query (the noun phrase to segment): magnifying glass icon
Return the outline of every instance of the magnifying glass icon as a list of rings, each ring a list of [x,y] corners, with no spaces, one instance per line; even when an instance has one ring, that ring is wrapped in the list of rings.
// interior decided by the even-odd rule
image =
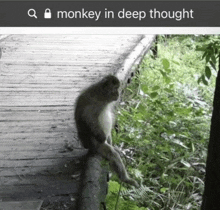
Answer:
[[[33,17],[37,19],[36,12],[34,9],[29,9],[27,13],[29,16],[29,17]]]

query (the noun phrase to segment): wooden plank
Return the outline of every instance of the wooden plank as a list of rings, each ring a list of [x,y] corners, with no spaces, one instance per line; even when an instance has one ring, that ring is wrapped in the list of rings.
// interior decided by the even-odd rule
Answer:
[[[61,138],[62,140],[62,136],[65,134],[58,132],[48,132],[46,136],[45,135],[47,133],[43,132],[39,131],[40,132],[32,133],[24,133],[26,132],[17,133],[16,135],[9,133],[4,134],[4,138],[1,138],[3,141],[5,137],[6,140],[11,139],[17,141],[20,139],[26,139],[28,142],[28,139],[33,139],[35,141],[39,139],[45,139],[54,138],[55,141],[56,139]],[[43,137],[45,136],[45,138]]]
[[[1,177],[16,176],[17,176],[22,179],[26,179],[25,178],[24,176],[35,175],[48,175],[60,173],[64,175],[68,172],[69,173],[73,174],[78,170],[80,170],[80,166],[81,166],[80,162],[78,159],[84,155],[85,155],[86,151],[85,150],[82,152],[77,151],[66,153],[62,153],[62,157],[59,156],[58,155],[56,159],[53,155],[53,158],[37,159],[36,158],[16,160],[0,160],[0,178],[0,179],[2,183],[2,179]],[[76,171],[76,164],[78,164],[78,168]],[[38,153],[39,157],[40,153]]]
[[[37,140],[34,141],[32,138],[31,141],[27,141],[26,139],[21,140],[14,142],[16,141],[4,141],[0,146],[1,146],[0,150],[2,154],[1,153],[1,158],[2,156],[4,160],[5,158],[3,157],[8,157],[7,154],[12,153],[9,155],[14,155],[15,152],[20,152],[23,156],[26,150],[28,154],[30,152],[33,154],[32,152],[35,151],[39,153],[40,155],[41,151],[54,151],[54,155],[56,154],[56,150],[62,153],[65,151],[70,151],[73,149],[80,150],[78,151],[82,150],[82,146],[80,144],[72,146],[74,145],[72,144],[77,144],[73,141],[69,141],[65,139],[62,140],[64,140],[61,144],[60,139],[61,138],[57,138],[54,142],[52,137],[51,139],[47,139],[46,141],[41,139],[36,143]],[[14,146],[13,147],[9,146],[10,144]],[[39,156],[34,156],[37,157]]]
[[[3,210],[40,210],[40,208],[43,202],[43,200],[39,200],[41,201],[22,201],[0,202],[0,208]]]
[[[56,158],[54,155],[54,159],[38,159],[39,156],[35,156],[30,159],[25,159],[23,160],[17,159],[17,161],[11,160],[10,159],[2,160],[0,162],[0,168],[16,168],[33,167],[51,166],[52,166],[60,164],[61,160],[62,159]],[[37,154],[40,155],[40,154],[41,153]]]
[[[55,158],[55,157],[59,159],[68,157],[69,158],[73,158],[74,156],[74,152],[68,152],[61,148],[58,148],[59,145],[57,145],[57,150],[53,149],[53,151],[50,147],[50,150],[43,150],[41,151],[37,149],[33,150],[35,148],[32,148],[32,151],[30,150],[27,151],[27,147],[23,148],[23,153],[22,150],[16,150],[16,151],[12,153],[12,151],[4,151],[4,154],[0,154],[0,160],[4,160],[6,159],[11,161],[12,160],[22,160],[26,159],[30,160],[32,159],[36,159],[36,156],[38,160],[43,159],[50,159]],[[7,165],[7,162],[6,163]],[[9,166],[10,168],[10,165]]]
[[[27,106],[19,107],[1,106],[0,107],[0,113],[3,112],[24,111],[46,111],[44,112],[51,111],[55,111],[53,110],[60,111],[68,110],[66,111],[73,110],[73,108],[74,107],[65,105],[63,106],[41,106],[31,107]]]
[[[17,167],[9,168],[0,168],[0,180],[2,176],[3,177],[15,177],[17,176],[21,178],[21,177],[25,179],[25,176],[28,175],[44,174],[44,170],[45,171],[51,170],[51,166],[42,166],[38,167],[34,166],[36,167],[32,167],[16,168]],[[13,193],[13,191],[10,192]]]
[[[48,121],[55,120],[57,121],[62,120],[62,122],[68,122],[68,120],[73,120],[73,106],[37,106],[33,107],[27,106],[29,107],[24,106],[18,107],[16,106],[6,107],[7,106],[0,108],[1,123],[3,124],[9,122],[17,121],[17,123],[22,123],[22,121],[37,121],[39,120],[44,121]]]

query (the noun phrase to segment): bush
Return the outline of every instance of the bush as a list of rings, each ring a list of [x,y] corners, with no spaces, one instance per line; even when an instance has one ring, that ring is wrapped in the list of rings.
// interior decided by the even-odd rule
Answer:
[[[129,170],[141,183],[140,189],[132,189],[124,188],[121,193],[119,201],[118,209],[135,209],[153,209],[157,210],[168,209],[198,209],[201,203],[204,184],[204,175],[211,116],[214,85],[214,77],[210,82],[209,87],[197,82],[199,76],[204,70],[205,63],[201,58],[202,53],[195,50],[197,44],[201,42],[202,37],[188,36],[173,36],[168,39],[160,35],[158,43],[158,57],[154,59],[152,53],[148,53],[144,59],[139,69],[140,74],[137,74],[132,83],[127,89],[120,107],[118,114],[119,133],[114,132],[113,136],[114,142],[121,145],[122,150],[127,157],[127,163]],[[117,193],[110,190],[107,203],[113,202],[117,196]],[[115,182],[110,182],[110,189],[116,186]]]

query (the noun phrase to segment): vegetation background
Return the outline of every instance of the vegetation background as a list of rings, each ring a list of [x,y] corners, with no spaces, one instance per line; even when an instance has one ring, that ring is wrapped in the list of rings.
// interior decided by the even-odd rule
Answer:
[[[107,209],[145,210],[195,210],[200,209],[204,187],[205,169],[212,111],[215,82],[217,73],[214,66],[210,65],[201,50],[203,46],[220,37],[213,36],[175,35],[166,36],[160,35],[157,42],[158,52],[156,59],[152,51],[146,55],[139,69],[130,86],[128,86],[119,109],[117,117],[119,127],[117,132],[113,132],[113,141],[120,148],[127,166],[130,174],[138,180],[141,185],[140,189],[130,188],[124,185],[121,187],[117,177],[113,176],[109,185],[109,190],[107,198]]]

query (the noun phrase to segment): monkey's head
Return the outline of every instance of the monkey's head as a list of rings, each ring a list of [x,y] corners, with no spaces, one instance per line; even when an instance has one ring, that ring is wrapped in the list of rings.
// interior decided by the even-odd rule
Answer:
[[[115,101],[117,100],[119,96],[119,92],[120,82],[117,77],[116,77],[112,75],[109,75],[105,77],[100,81],[101,87],[101,89],[100,89],[102,93],[102,95],[108,102]]]

